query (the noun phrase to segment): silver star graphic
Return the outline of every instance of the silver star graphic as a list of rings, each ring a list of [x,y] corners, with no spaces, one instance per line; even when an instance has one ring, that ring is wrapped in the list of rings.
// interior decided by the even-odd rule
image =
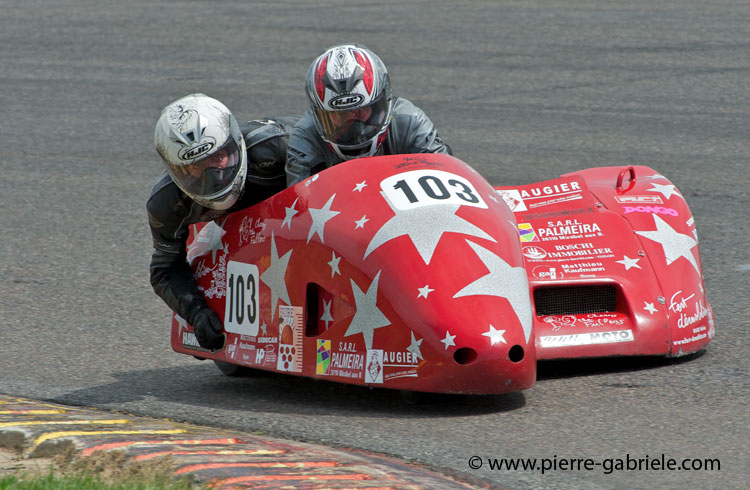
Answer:
[[[192,260],[209,252],[212,252],[212,262],[216,264],[216,254],[218,250],[225,251],[225,246],[222,239],[226,232],[222,227],[214,221],[210,221],[200,232],[195,231],[198,229],[194,225],[194,235],[196,238],[189,248],[188,253]],[[203,248],[204,252],[199,255],[193,256],[192,257],[191,252],[202,243],[207,245]]]
[[[669,199],[672,195],[676,195],[682,198],[682,197],[676,190],[676,186],[671,184],[660,184],[651,182],[652,187],[651,189],[647,189],[647,191],[658,192],[662,194],[666,198],[664,199]]]
[[[351,285],[356,307],[356,313],[343,337],[346,337],[362,333],[365,343],[367,349],[371,350],[374,330],[392,324],[376,305],[377,299],[377,291],[379,278],[381,270],[376,275],[365,294],[354,281],[350,279]]]
[[[644,301],[644,309],[650,313],[650,315],[652,315],[658,310],[654,307],[654,303],[653,302],[651,303]]]
[[[352,192],[357,191],[357,192],[361,192],[363,189],[363,188],[367,186],[366,181],[359,183],[358,182]]]
[[[337,274],[341,275],[339,268],[339,263],[341,259],[341,257],[336,257],[335,252],[332,252],[332,260],[327,263],[331,268],[331,278],[333,278],[335,274]]]
[[[653,175],[644,177],[645,178],[651,179],[666,178],[665,176],[657,173]]]
[[[422,298],[427,298],[430,292],[434,291],[434,289],[429,288],[429,285],[425,285],[424,287],[420,288],[418,288],[419,293],[417,297],[417,298],[424,297]]]
[[[456,336],[457,335],[450,335],[449,331],[446,331],[446,337],[440,341],[445,344],[445,350],[446,350],[451,346],[455,346],[454,340]]]
[[[479,278],[456,293],[453,298],[475,295],[484,295],[495,296],[507,299],[518,318],[525,334],[525,339],[528,344],[532,329],[532,316],[527,275],[524,267],[512,267],[499,256],[475,243],[466,240],[490,272],[484,276]]]
[[[267,336],[267,325],[268,324],[264,323],[260,326],[262,332],[262,336]]]
[[[407,347],[407,351],[413,354],[418,360],[423,360],[421,352],[421,344],[424,339],[416,339],[413,330],[411,333],[411,343],[409,347]]]
[[[327,330],[329,326],[329,322],[331,322],[334,320],[331,314],[331,310],[332,300],[329,300],[327,303],[324,299],[323,302],[324,312],[320,319],[324,321],[326,325]]]
[[[367,248],[363,259],[367,257],[370,253],[388,241],[407,234],[424,261],[428,265],[443,234],[447,232],[460,233],[490,240],[494,242],[497,241],[475,225],[455,215],[461,204],[424,206],[403,210],[397,209],[388,202],[395,214],[392,218],[385,223],[374,235]]]
[[[641,269],[641,266],[638,265],[638,260],[639,262],[640,258],[635,258],[631,259],[626,255],[625,254],[623,260],[615,261],[617,263],[623,264],[625,268],[626,271],[633,267],[635,267]]]
[[[679,258],[684,257],[692,264],[696,271],[700,273],[696,259],[691,251],[697,244],[696,240],[689,236],[677,232],[661,218],[656,214],[652,213],[655,222],[656,230],[652,231],[634,231],[638,234],[658,243],[662,246],[666,260],[666,264],[669,265]]]
[[[291,207],[285,207],[285,219],[284,217],[281,227],[283,228],[285,224],[291,230],[291,220],[299,211],[295,209],[297,203],[299,198],[296,198]]]
[[[291,249],[281,257],[279,257],[275,241],[274,233],[272,231],[271,250],[271,264],[269,268],[261,274],[260,279],[270,288],[271,292],[272,304],[271,317],[275,316],[276,307],[278,300],[281,299],[288,305],[290,304],[285,278],[288,265],[293,249]]]
[[[497,330],[494,326],[490,324],[488,332],[482,333],[483,336],[487,336],[490,340],[492,346],[500,342],[507,345],[507,343],[503,336],[506,330]]]
[[[187,329],[187,322],[184,318],[179,315],[175,314],[175,318],[178,323],[178,326],[182,329]]]
[[[364,216],[359,220],[354,222],[356,223],[355,229],[359,228],[363,228],[365,223],[370,220],[366,218],[366,215],[362,215]]]
[[[327,222],[328,221],[340,213],[339,211],[332,211],[330,208],[336,194],[333,194],[321,209],[309,208],[308,210],[312,218],[312,224],[307,239],[307,243],[309,243],[313,235],[317,233],[322,243],[324,243],[324,227]]]

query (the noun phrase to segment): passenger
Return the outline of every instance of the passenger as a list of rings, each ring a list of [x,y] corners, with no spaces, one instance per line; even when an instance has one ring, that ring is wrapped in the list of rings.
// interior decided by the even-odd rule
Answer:
[[[196,338],[201,347],[210,350],[220,350],[224,344],[223,326],[217,313],[207,306],[205,299],[197,287],[187,257],[186,243],[189,233],[189,225],[214,219],[253,205],[284,189],[286,180],[284,169],[288,138],[292,127],[300,116],[276,117],[239,124],[227,107],[217,100],[202,94],[191,94],[169,104],[162,112],[155,129],[155,146],[167,170],[155,185],[147,202],[147,210],[154,246],[150,267],[150,280],[155,292],[170,308],[193,326]]]

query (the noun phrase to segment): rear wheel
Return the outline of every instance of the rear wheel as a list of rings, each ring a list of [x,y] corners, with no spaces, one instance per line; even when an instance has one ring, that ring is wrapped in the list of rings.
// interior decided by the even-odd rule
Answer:
[[[231,377],[239,377],[246,376],[252,373],[252,369],[247,367],[229,363],[222,361],[214,360],[214,362],[221,372],[225,375]]]

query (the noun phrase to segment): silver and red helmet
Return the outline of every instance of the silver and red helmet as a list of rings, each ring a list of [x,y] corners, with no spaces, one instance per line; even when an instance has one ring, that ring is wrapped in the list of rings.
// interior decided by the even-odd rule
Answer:
[[[328,143],[335,153],[344,160],[375,155],[385,139],[391,120],[392,97],[388,73],[380,58],[364,46],[357,44],[345,44],[329,48],[316,58],[308,70],[306,89],[317,129],[323,140]]]
[[[202,205],[217,210],[228,209],[238,200],[244,188],[247,169],[247,159],[245,142],[236,119],[225,105],[215,99],[202,94],[190,94],[173,102],[163,109],[155,129],[155,145],[171,178],[180,189],[192,199]]]

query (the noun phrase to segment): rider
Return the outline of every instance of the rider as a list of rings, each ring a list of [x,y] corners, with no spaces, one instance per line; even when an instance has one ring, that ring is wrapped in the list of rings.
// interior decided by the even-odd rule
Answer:
[[[211,220],[257,203],[285,188],[284,163],[289,133],[299,117],[276,117],[239,124],[227,107],[217,100],[202,94],[191,94],[172,102],[162,112],[155,129],[155,146],[166,168],[165,174],[157,181],[147,202],[147,209],[154,247],[150,267],[150,280],[155,292],[178,314],[192,325],[199,345],[208,350],[222,349],[224,342],[221,319],[206,303],[194,280],[187,258],[186,244],[190,224]]]
[[[316,58],[308,70],[306,86],[310,107],[295,126],[289,140],[286,165],[287,185],[292,185],[320,171],[346,160],[384,154],[424,153],[452,153],[450,147],[441,140],[434,125],[422,110],[404,98],[392,97],[389,76],[385,66],[378,56],[361,44],[344,44],[329,48]]]

